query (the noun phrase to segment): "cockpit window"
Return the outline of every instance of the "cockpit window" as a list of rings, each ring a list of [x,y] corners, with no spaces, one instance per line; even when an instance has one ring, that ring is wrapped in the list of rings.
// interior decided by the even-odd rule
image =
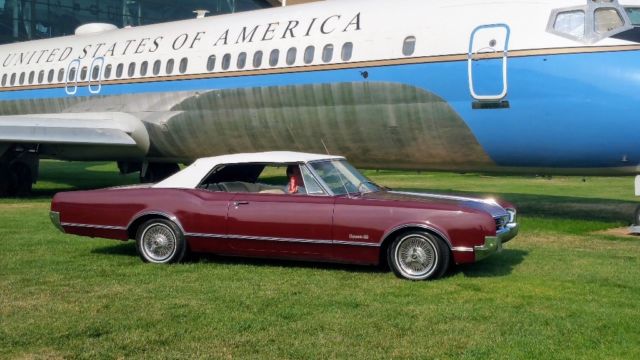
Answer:
[[[556,32],[568,35],[574,37],[578,39],[583,39],[585,34],[585,12],[581,10],[577,10],[573,11],[569,11],[558,13],[553,28]]]
[[[616,29],[624,26],[624,22],[621,16],[617,10],[612,8],[600,8],[595,10],[594,16],[595,24],[595,31],[600,34],[607,33]]]
[[[633,26],[640,26],[640,7],[626,7],[625,10]]]

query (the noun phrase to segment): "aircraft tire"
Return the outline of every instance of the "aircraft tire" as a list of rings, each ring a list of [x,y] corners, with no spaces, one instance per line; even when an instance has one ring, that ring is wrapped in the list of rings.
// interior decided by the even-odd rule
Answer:
[[[0,163],[0,197],[4,197],[9,196],[10,185],[11,181],[11,176],[9,170],[9,166],[6,164],[2,163],[1,165]]]
[[[9,196],[15,196],[22,197],[27,196],[31,194],[33,183],[33,179],[31,171],[27,165],[23,163],[19,162],[14,164],[10,167],[10,171]]]
[[[150,163],[147,169],[146,174],[140,176],[140,183],[155,183],[163,180],[172,175],[176,173],[180,170],[179,165],[174,163]]]
[[[638,205],[635,210],[634,215],[634,219],[633,224],[637,226],[640,226],[640,205]]]

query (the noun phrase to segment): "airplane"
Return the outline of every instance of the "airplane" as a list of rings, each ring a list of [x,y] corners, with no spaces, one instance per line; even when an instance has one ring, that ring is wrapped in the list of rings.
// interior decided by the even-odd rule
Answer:
[[[361,168],[612,175],[640,175],[640,120],[640,0],[400,0],[329,0],[312,3],[215,16],[144,26],[120,28],[109,24],[93,23],[80,26],[72,36],[0,45],[0,196],[28,193],[37,179],[39,158],[91,161],[117,161],[122,173],[140,172],[141,180],[155,182],[177,171],[178,165],[202,157],[229,153],[280,150],[339,153]]]

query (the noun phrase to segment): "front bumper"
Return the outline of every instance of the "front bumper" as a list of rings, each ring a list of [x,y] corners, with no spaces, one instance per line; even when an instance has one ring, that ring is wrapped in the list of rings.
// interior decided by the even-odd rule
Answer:
[[[491,236],[485,237],[485,244],[478,246],[474,246],[475,262],[486,258],[498,252],[502,251],[503,244],[514,238],[518,233],[519,229],[519,225],[516,223],[508,223],[503,230],[499,230],[496,236]]]
[[[51,221],[55,227],[59,230],[64,233],[65,232],[64,229],[61,224],[59,212],[51,211],[50,212],[50,217]]]

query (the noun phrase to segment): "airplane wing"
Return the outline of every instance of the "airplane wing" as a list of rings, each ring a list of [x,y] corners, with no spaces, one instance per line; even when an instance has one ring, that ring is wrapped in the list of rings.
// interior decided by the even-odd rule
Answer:
[[[107,112],[103,113],[70,113],[0,116],[0,144],[35,144],[58,149],[71,146],[78,153],[71,157],[92,159],[92,149],[99,149],[100,158],[104,157],[105,148],[110,148],[119,154],[129,154],[136,157],[149,151],[149,136],[143,122],[132,114],[117,112]],[[122,148],[130,148],[129,152]]]

